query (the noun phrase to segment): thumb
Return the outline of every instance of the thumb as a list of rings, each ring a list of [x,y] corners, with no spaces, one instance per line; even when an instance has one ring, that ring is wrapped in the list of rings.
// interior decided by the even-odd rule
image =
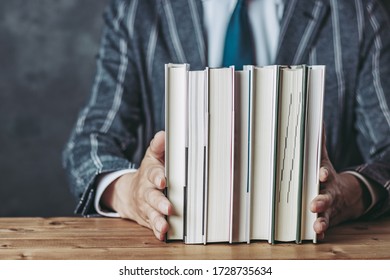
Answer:
[[[151,139],[150,145],[147,151],[147,156],[153,157],[154,158],[162,162],[164,162],[165,148],[165,133],[164,131],[161,131],[157,132],[152,140]]]
[[[326,137],[325,124],[323,123],[322,135],[322,139],[321,154],[321,166],[323,161],[329,161],[329,157],[327,152],[326,143]]]
[[[328,179],[329,174],[330,174],[333,169],[333,167],[329,159],[329,158],[326,146],[326,137],[325,126],[323,123],[322,137],[321,156],[320,172],[319,175],[320,182],[326,182]]]

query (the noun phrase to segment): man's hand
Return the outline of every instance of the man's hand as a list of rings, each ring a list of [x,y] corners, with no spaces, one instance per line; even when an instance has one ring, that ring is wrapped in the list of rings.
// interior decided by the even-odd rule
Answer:
[[[169,226],[164,216],[172,214],[173,209],[172,205],[162,192],[166,185],[164,169],[165,139],[165,132],[158,132],[152,140],[139,169],[135,172],[126,174],[120,177],[109,185],[103,194],[102,201],[105,206],[114,210],[123,218],[131,219],[144,226],[152,229],[155,235],[159,240],[163,240],[165,234],[168,230]]]
[[[345,173],[337,173],[329,159],[325,143],[325,136],[323,136],[323,143],[321,159],[321,164],[319,176],[320,184],[320,194],[312,201],[310,210],[314,213],[318,213],[318,217],[313,226],[316,233],[317,233],[318,239],[323,239],[325,235],[325,232],[329,227],[334,226],[348,220],[352,220],[360,217],[368,207],[369,199],[367,196],[367,190],[356,177],[351,174]]]

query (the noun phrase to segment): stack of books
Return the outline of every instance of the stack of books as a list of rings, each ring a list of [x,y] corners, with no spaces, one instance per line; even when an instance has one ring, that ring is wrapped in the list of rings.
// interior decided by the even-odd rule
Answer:
[[[317,216],[309,210],[310,202],[319,193],[319,170],[322,140],[322,125],[325,67],[321,65],[312,66],[302,65],[287,66],[275,65],[260,67],[247,65],[242,71],[235,71],[234,67],[224,68],[207,68],[201,71],[189,71],[189,64],[166,64],[165,69],[165,121],[166,135],[165,168],[167,183],[166,195],[174,207],[174,215],[167,217],[170,225],[166,240],[181,240],[189,244],[203,244],[215,242],[250,242],[256,240],[266,240],[270,243],[309,240],[316,242],[316,235],[313,229],[313,224]]]

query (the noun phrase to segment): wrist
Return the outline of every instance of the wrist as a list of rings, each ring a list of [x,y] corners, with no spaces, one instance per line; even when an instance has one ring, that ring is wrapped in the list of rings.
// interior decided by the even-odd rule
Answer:
[[[349,197],[353,195],[354,197],[350,202],[348,206],[352,209],[355,209],[354,213],[351,213],[353,217],[351,218],[358,218],[362,216],[371,205],[371,197],[370,193],[363,182],[356,177],[352,174],[348,173],[342,173],[341,175],[345,179],[344,185],[346,186],[345,191],[350,193]]]
[[[122,190],[124,191],[130,187],[133,180],[133,177],[136,172],[130,172],[132,173],[127,173],[119,177],[109,184],[105,191],[103,193],[101,199],[101,203],[102,207],[106,208],[106,209],[120,213],[120,208],[121,202],[123,195],[126,195],[126,193],[122,195]]]
[[[115,183],[117,182],[119,178],[115,180],[104,190],[104,191],[101,197],[100,203],[102,207],[110,211],[116,211],[113,203],[114,197]]]

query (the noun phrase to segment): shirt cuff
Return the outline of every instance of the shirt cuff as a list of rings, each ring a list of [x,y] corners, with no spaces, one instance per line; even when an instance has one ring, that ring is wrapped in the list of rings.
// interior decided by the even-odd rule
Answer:
[[[366,188],[369,192],[371,196],[371,203],[368,208],[367,208],[363,214],[363,215],[370,211],[376,204],[380,199],[380,197],[376,187],[367,180],[364,176],[357,172],[353,171],[346,171],[342,173],[347,173],[352,175],[358,178],[358,180],[362,182],[366,187]]]
[[[116,218],[120,217],[118,213],[114,212],[109,212],[103,209],[100,204],[101,197],[103,193],[110,184],[115,180],[121,176],[128,173],[134,172],[137,170],[135,169],[124,169],[126,170],[122,170],[116,171],[102,175],[101,176],[98,182],[95,199],[94,202],[94,206],[97,213],[103,216],[108,217],[112,217]]]

